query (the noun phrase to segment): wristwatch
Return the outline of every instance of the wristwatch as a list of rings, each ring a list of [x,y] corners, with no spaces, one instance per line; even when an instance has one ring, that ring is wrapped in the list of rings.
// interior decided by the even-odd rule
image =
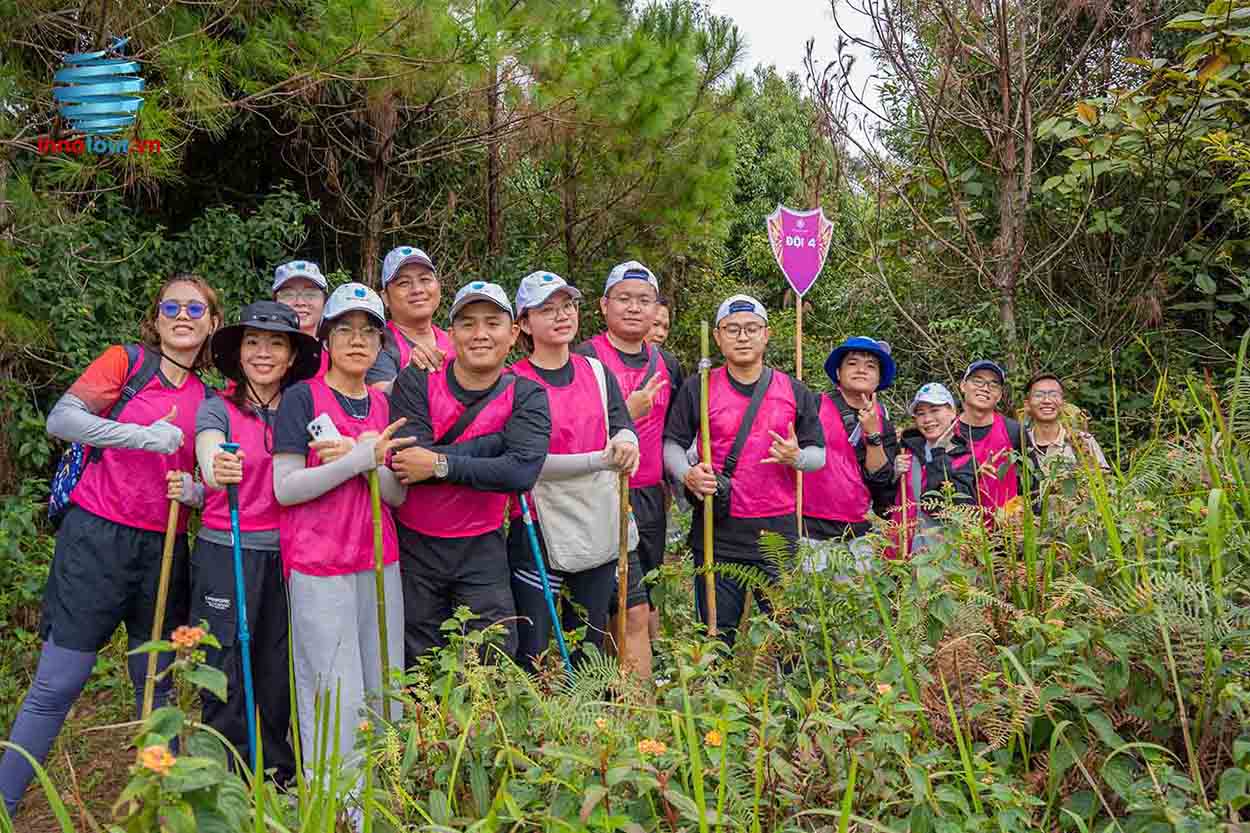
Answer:
[[[433,467],[433,471],[436,478],[441,479],[445,479],[449,472],[449,468],[448,461],[445,455],[439,454],[437,457]]]
[[[865,438],[866,444],[876,447],[880,447],[883,442],[883,435],[879,432],[868,434]]]

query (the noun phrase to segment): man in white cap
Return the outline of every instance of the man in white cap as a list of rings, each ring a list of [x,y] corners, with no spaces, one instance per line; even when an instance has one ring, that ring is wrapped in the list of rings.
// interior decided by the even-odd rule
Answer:
[[[392,249],[384,259],[381,282],[382,294],[390,315],[388,326],[394,340],[393,346],[381,352],[366,380],[372,385],[384,387],[394,381],[400,370],[411,364],[428,371],[437,370],[451,356],[452,346],[448,333],[432,323],[441,300],[441,284],[432,260],[422,249],[404,245]]]
[[[290,307],[297,313],[301,332],[316,339],[329,290],[327,281],[315,261],[295,260],[279,265],[275,270],[273,283],[271,288],[273,299]],[[322,351],[317,377],[323,377],[328,369],[329,351]]]
[[[580,345],[576,352],[598,359],[616,377],[640,441],[640,466],[630,481],[631,501],[639,532],[638,559],[643,575],[661,567],[667,540],[663,469],[663,436],[671,403],[683,380],[679,363],[670,352],[646,342],[654,324],[660,286],[654,273],[636,260],[615,265],[606,279],[600,307],[608,329]],[[649,602],[630,606],[626,627],[629,656],[638,657],[643,650],[650,657],[649,635],[658,628],[658,615]]]
[[[798,539],[795,470],[814,472],[825,465],[825,441],[819,414],[820,400],[801,382],[763,363],[769,333],[767,312],[759,301],[747,295],[734,295],[721,304],[716,315],[715,338],[726,364],[709,373],[709,417],[712,465],[690,463],[686,453],[700,431],[700,382],[692,376],[679,392],[664,435],[665,466],[696,498],[689,542],[698,566],[703,563],[703,497],[715,494],[714,563],[754,568],[772,581],[777,578],[776,567],[761,554],[759,536],[764,531],[776,532],[793,544]],[[718,631],[731,643],[745,603],[747,587],[730,574],[721,573],[715,578]],[[704,579],[698,576],[696,594],[701,619],[708,621]]]
[[[450,313],[453,359],[431,372],[409,364],[400,371],[391,394],[391,421],[407,418],[397,437],[414,437],[417,444],[394,454],[392,468],[409,488],[404,502],[396,512],[404,597],[406,665],[411,665],[427,650],[446,641],[440,627],[463,604],[475,613],[474,628],[500,623],[506,630],[504,650],[511,656],[516,648],[515,610],[507,550],[502,528],[509,498],[533,488],[548,453],[551,425],[547,393],[535,380],[504,373],[505,361],[519,334],[511,304],[501,286],[476,280],[458,290]]]

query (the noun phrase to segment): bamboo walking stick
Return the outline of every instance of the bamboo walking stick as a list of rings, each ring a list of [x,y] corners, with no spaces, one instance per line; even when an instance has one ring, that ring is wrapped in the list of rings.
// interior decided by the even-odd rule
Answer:
[[[630,510],[629,473],[622,471],[619,475],[619,542],[617,578],[618,582],[617,595],[617,611],[616,636],[617,652],[622,668],[627,665],[626,633],[627,629],[627,595],[629,572],[629,554],[628,537]]]
[[[706,605],[708,617],[708,631],[711,636],[717,636],[717,626],[715,580],[713,569],[713,496],[709,495],[703,498],[703,552]],[[709,410],[709,327],[707,322],[703,321],[701,327],[701,358],[699,367],[701,396],[700,401],[700,419],[701,457],[703,464],[712,467]]]
[[[170,500],[159,579],[156,605],[150,639],[154,642],[162,639],[174,548],[176,542],[180,505],[176,498]],[[153,651],[148,654],[147,666],[141,714],[141,718],[144,722],[151,714],[153,706],[158,659],[158,652]]]
[[[381,671],[381,712],[384,718],[389,720],[389,676],[390,668],[384,570],[384,547],[383,524],[379,480],[377,469],[369,470],[368,477],[373,528],[375,586]]]
[[[902,560],[908,560],[909,540],[911,536],[909,520],[910,515],[907,504],[907,481],[910,475],[910,466],[908,472],[904,473],[900,479],[900,492],[902,512],[900,539],[900,552]],[[917,505],[917,520],[919,513],[919,509]],[[914,459],[911,465],[915,465]]]

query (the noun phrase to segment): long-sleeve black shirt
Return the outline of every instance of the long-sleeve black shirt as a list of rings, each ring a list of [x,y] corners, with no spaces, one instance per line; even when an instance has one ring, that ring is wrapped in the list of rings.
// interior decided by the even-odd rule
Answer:
[[[797,520],[793,512],[781,516],[766,518],[729,518],[717,521],[714,532],[714,557],[718,560],[762,560],[758,537],[764,531],[772,531],[792,540],[797,537]],[[663,441],[675,443],[684,449],[689,448],[700,430],[700,378],[693,374],[685,382],[670,409]],[[824,433],[820,422],[818,397],[799,380],[789,377],[792,387],[796,406],[795,430],[799,448],[825,447]],[[694,500],[689,546],[697,553],[703,552],[702,523],[703,501]],[[749,398],[758,382],[744,385],[728,373],[729,382],[738,393]]]
[[[497,441],[493,438],[465,449],[461,452],[459,443],[452,443],[445,452],[448,462],[448,474],[444,481],[492,492],[523,492],[532,488],[537,479],[548,451],[551,423],[546,391],[533,380],[509,375],[497,384],[511,383],[514,387],[512,411],[498,436],[503,440],[499,453],[483,455],[483,447]],[[397,431],[397,437],[414,437],[420,447],[431,447],[435,440],[429,406],[429,373],[410,365],[399,373],[390,396],[390,421],[404,417],[408,422]],[[494,390],[476,391],[465,389],[454,376],[454,362],[444,369],[449,389],[458,401],[467,408]]]

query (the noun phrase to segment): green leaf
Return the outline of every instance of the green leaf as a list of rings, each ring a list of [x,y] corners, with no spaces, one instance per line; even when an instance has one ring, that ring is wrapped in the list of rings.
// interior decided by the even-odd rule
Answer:
[[[1237,799],[1246,797],[1250,792],[1250,772],[1241,768],[1229,768],[1224,771],[1219,780],[1219,798],[1221,802],[1230,803]]]
[[[1044,193],[1053,189],[1064,181],[1064,177],[1061,175],[1056,175],[1048,178],[1042,186],[1041,191]]]
[[[608,788],[600,784],[592,784],[585,787],[584,794],[584,798],[579,813],[579,817],[582,823],[586,824],[595,807],[608,793]]]
[[[147,746],[166,743],[180,732],[185,722],[185,717],[180,709],[175,706],[164,706],[153,711],[143,726],[143,745]]]
[[[436,789],[429,792],[428,803],[429,812],[433,821],[437,824],[446,826],[450,824],[451,818],[451,812],[449,802],[445,793],[440,790]]]
[[[223,671],[205,664],[199,664],[184,672],[183,677],[189,682],[198,687],[206,689],[220,700],[225,701],[227,697],[227,677]]]
[[[226,770],[216,761],[188,756],[179,756],[162,782],[162,786],[165,791],[179,793],[201,789],[219,784],[229,776]]]
[[[191,807],[185,801],[170,802],[162,802],[158,812],[163,833],[196,833],[197,829],[196,819]]]

